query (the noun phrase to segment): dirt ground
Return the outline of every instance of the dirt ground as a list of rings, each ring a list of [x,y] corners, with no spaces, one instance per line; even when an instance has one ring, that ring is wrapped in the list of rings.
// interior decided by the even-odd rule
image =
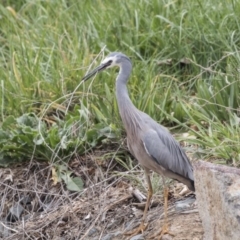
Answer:
[[[164,218],[163,203],[162,196],[154,195],[152,204],[147,216],[148,227],[143,233],[135,237],[123,235],[124,233],[129,232],[140,223],[143,212],[144,202],[140,202],[139,198],[136,193],[143,194],[147,194],[133,186],[132,181],[115,172],[121,169],[114,166],[115,174],[105,174],[107,167],[87,158],[85,159],[75,159],[69,163],[69,168],[73,171],[75,176],[81,176],[84,181],[84,188],[82,192],[72,192],[68,191],[62,182],[55,184],[52,179],[52,168],[49,164],[36,162],[34,161],[29,164],[22,164],[13,168],[0,169],[1,212],[0,213],[0,239],[12,240],[19,239],[52,239],[56,240],[85,239],[94,240],[101,239],[105,240],[118,239],[129,239],[133,240],[148,239],[158,239],[159,235],[157,235],[163,225]],[[168,235],[164,235],[162,239],[195,240],[203,239],[203,231],[196,204],[192,203],[185,210],[179,202],[194,198],[193,194],[181,196],[179,193],[182,187],[173,183],[170,188],[168,215],[169,230],[174,236]],[[124,175],[132,173],[125,172]]]

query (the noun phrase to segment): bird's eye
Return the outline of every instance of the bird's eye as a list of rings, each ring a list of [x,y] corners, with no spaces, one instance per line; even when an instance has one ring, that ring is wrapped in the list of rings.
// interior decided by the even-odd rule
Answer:
[[[110,66],[111,65],[113,61],[111,60],[108,61],[108,66]]]

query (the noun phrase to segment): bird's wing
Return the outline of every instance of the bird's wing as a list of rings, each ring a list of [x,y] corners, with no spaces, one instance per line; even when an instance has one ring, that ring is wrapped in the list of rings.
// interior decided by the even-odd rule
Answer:
[[[192,167],[185,153],[180,146],[172,136],[171,134],[164,130],[159,133],[152,128],[144,133],[142,139],[146,152],[160,165],[166,169],[185,177],[193,180],[193,174]]]

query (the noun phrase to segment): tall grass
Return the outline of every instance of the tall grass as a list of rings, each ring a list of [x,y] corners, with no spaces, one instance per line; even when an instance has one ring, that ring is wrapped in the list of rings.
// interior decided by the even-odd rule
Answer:
[[[177,1],[140,0],[116,1],[89,1],[57,0],[47,1],[33,0],[17,1],[5,0],[0,6],[0,88],[1,123],[11,115],[15,118],[27,113],[33,113],[50,128],[54,124],[60,127],[73,116],[77,121],[87,109],[88,118],[84,123],[89,131],[97,124],[117,132],[116,136],[120,137],[121,123],[114,94],[114,70],[102,74],[89,84],[77,86],[89,67],[93,67],[101,61],[103,53],[96,59],[97,54],[105,47],[105,54],[111,51],[122,51],[131,57],[134,66],[129,86],[129,91],[134,104],[140,109],[148,113],[156,120],[167,126],[180,126],[191,131],[190,125],[196,125],[199,130],[192,133],[197,136],[199,147],[205,151],[207,157],[212,156],[225,159],[227,155],[234,156],[234,164],[237,165],[239,152],[235,129],[231,119],[238,119],[239,115],[239,72],[238,68],[240,60],[238,49],[240,37],[240,28],[238,18],[240,7],[238,1]],[[209,133],[210,124],[213,132],[222,132],[213,138]],[[29,149],[29,153],[33,153],[34,143]],[[59,126],[57,118],[64,122]],[[222,142],[221,149],[212,146],[218,146]],[[50,146],[44,137],[45,145]],[[55,146],[50,147],[56,153]],[[189,59],[187,64],[183,59]],[[85,133],[79,135],[84,138]],[[223,141],[226,137],[229,141]],[[230,139],[234,142],[229,144]]]

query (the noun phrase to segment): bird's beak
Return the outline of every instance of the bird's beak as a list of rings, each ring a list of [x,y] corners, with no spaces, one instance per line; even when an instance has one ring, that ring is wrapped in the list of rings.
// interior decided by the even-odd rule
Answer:
[[[110,65],[108,61],[107,63],[104,63],[99,66],[90,72],[82,78],[82,81],[85,81],[89,79],[97,73],[102,71],[104,70]]]

